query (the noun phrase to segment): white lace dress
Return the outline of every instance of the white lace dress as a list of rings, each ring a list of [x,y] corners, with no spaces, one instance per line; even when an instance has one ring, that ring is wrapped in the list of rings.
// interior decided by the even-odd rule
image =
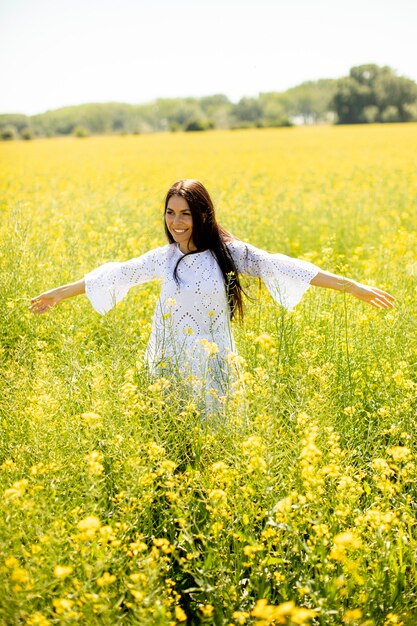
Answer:
[[[95,310],[103,316],[124,297],[132,286],[156,279],[162,280],[161,293],[154,313],[152,330],[145,357],[152,375],[174,376],[178,379],[192,381],[194,393],[202,392],[202,396],[224,396],[227,392],[231,371],[231,363],[236,350],[230,324],[230,316],[222,273],[212,252],[205,251],[183,256],[177,244],[168,244],[125,262],[109,262],[84,275],[86,294]],[[311,263],[279,254],[270,254],[238,240],[226,243],[239,273],[261,278],[274,299],[290,311],[299,302],[319,268]],[[177,268],[178,284],[174,278],[174,269],[179,259],[184,256]]]

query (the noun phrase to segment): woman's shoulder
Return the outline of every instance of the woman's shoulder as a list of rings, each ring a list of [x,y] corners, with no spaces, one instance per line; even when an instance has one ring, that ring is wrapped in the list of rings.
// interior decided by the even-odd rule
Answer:
[[[245,250],[251,245],[234,236],[229,236],[231,237],[224,238],[223,240],[226,246],[230,252],[236,252]]]
[[[235,245],[243,244],[245,243],[235,236],[231,234],[227,234],[222,238],[225,245],[229,247]]]

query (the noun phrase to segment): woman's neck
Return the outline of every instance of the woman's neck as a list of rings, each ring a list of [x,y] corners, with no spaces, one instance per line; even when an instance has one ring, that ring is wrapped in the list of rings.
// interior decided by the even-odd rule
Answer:
[[[184,254],[186,254],[190,252],[194,252],[197,251],[197,247],[191,242],[186,243],[188,244],[181,244],[183,243],[178,244],[179,246],[180,251]]]

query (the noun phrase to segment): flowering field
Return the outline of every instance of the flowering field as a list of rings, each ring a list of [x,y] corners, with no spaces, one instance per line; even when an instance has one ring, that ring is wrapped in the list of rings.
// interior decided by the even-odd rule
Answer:
[[[176,624],[410,626],[417,624],[416,463],[417,125],[281,129],[14,142],[0,145],[2,171],[0,240],[1,438],[0,622],[9,625],[45,626],[55,624],[169,626]],[[105,261],[126,260],[164,243],[162,211],[164,193],[175,180],[187,177],[201,178],[212,194],[220,222],[238,237],[266,250],[306,259],[327,270],[382,288],[397,297],[395,309],[380,311],[339,292],[311,287],[292,314],[279,308],[256,279],[244,279],[247,294],[245,323],[233,327],[241,359],[241,386],[216,425],[199,421],[192,399],[181,403],[173,380],[150,380],[142,363],[159,286],[155,283],[138,286],[104,318],[95,312],[84,295],[65,301],[46,315],[34,316],[28,309],[30,298],[48,289],[76,280]]]

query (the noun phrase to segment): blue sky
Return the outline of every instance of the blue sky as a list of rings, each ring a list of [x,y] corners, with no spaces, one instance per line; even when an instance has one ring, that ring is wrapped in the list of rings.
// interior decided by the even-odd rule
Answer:
[[[417,0],[287,0],[209,0],[197,1],[179,0],[0,0],[0,74],[2,81],[0,113],[15,112],[32,114],[72,104],[113,101],[136,103],[148,102],[158,97],[200,96],[223,93],[233,100],[267,91],[282,91],[303,81],[321,78],[336,78],[347,74],[350,67],[368,62],[391,66],[399,73],[417,81]]]

